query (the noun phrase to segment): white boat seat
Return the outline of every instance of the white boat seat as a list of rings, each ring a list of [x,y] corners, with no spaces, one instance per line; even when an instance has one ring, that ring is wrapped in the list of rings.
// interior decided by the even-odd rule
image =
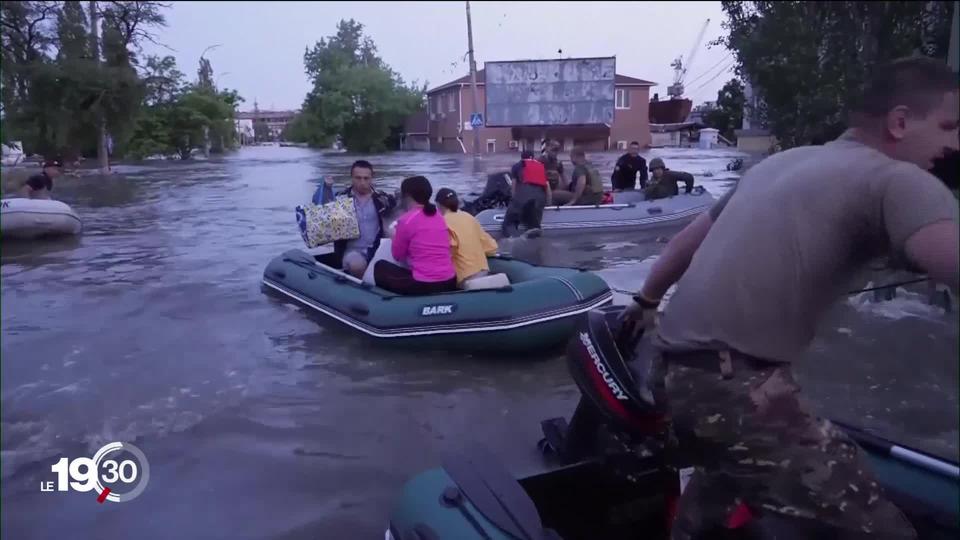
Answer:
[[[462,284],[462,289],[467,290],[496,289],[509,286],[510,282],[506,274],[502,273],[495,274],[491,274],[486,276],[469,279]]]

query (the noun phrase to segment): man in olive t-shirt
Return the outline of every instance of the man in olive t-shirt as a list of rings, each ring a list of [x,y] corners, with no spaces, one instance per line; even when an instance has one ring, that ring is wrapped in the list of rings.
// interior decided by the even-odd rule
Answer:
[[[958,286],[958,202],[939,180],[926,171],[946,150],[958,148],[958,78],[946,65],[930,59],[914,58],[882,66],[867,85],[845,135],[823,146],[797,148],[773,155],[750,169],[731,192],[670,241],[625,316],[630,325],[650,328],[659,299],[674,282],[678,286],[660,320],[655,338],[663,355],[657,367],[664,378],[660,396],[669,402],[679,444],[696,456],[697,470],[681,501],[673,538],[690,538],[709,530],[726,527],[731,512],[743,504],[754,514],[766,515],[809,538],[913,538],[915,533],[900,511],[887,500],[855,443],[830,422],[816,418],[803,403],[790,367],[806,350],[824,313],[852,284],[852,278],[874,257],[889,254],[905,265],[957,290]]]
[[[565,186],[553,192],[553,201],[558,204],[566,206],[583,205],[597,205],[601,203],[604,195],[602,179],[597,170],[587,159],[583,148],[576,147],[571,150],[570,158],[574,166],[574,170],[571,176],[571,182],[569,186]]]

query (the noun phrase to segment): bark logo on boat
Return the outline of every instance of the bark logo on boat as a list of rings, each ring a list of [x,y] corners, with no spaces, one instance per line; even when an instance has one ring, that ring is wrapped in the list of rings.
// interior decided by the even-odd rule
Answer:
[[[9,201],[3,201],[2,204],[2,208],[8,208],[9,206]]]
[[[587,333],[582,331],[579,336],[582,343],[590,356],[597,371],[618,400],[628,401],[629,399],[609,372],[606,366],[601,360],[594,347]]]
[[[456,310],[456,304],[445,304],[443,305],[437,305],[423,306],[420,315],[423,316],[450,315]]]

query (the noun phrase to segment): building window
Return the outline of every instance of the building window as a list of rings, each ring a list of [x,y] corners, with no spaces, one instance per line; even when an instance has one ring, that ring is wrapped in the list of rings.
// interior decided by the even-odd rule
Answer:
[[[487,139],[486,142],[487,153],[495,153],[496,151],[496,139]]]
[[[630,93],[629,89],[616,89],[615,100],[615,109],[630,109]]]
[[[627,146],[627,141],[624,141],[620,140],[622,141],[617,141],[617,149],[620,150],[626,150],[628,145]]]
[[[448,112],[452,112],[456,111],[456,106],[455,93],[451,93],[449,94],[448,95]]]

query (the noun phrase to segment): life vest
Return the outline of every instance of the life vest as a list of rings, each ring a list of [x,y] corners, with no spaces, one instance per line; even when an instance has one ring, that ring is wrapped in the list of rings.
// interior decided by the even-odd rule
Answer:
[[[533,159],[525,159],[523,162],[523,167],[521,171],[521,178],[524,183],[543,187],[547,187],[547,177],[544,165],[540,161]]]

